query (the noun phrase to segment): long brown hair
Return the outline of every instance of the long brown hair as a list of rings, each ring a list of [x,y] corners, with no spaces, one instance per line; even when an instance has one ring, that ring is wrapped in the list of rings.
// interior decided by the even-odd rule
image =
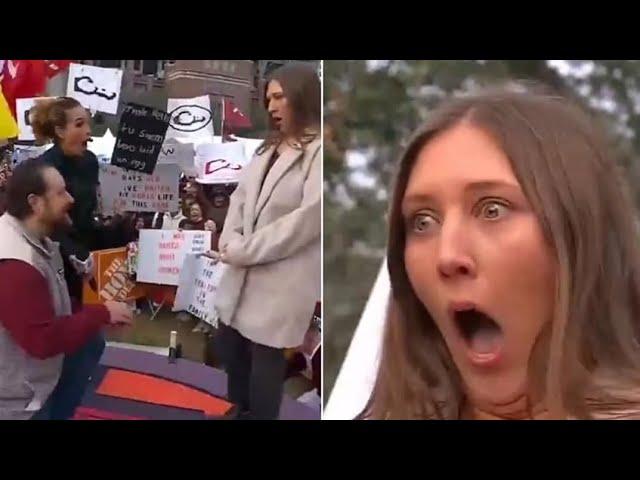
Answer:
[[[41,144],[50,141],[57,142],[56,127],[63,128],[67,125],[67,111],[82,105],[72,97],[58,97],[56,98],[49,98],[37,101],[35,105],[30,112],[31,121],[30,122],[37,142]]]
[[[303,146],[314,140],[318,135],[321,116],[321,89],[319,76],[313,68],[305,64],[293,63],[278,68],[270,75],[264,85],[263,98],[264,108],[268,111],[267,89],[270,82],[275,80],[281,85],[284,95],[287,99],[288,105],[292,113],[292,134],[297,140]],[[257,154],[262,154],[272,146],[280,143],[284,136],[269,117],[270,130],[264,142],[257,150]]]
[[[416,158],[425,145],[441,133],[464,121],[481,129],[491,136],[508,156],[514,172],[540,223],[546,240],[555,253],[557,265],[556,292],[554,317],[538,338],[529,366],[532,380],[544,391],[547,410],[552,418],[582,418],[632,416],[640,413],[640,323],[640,247],[635,210],[617,164],[609,153],[606,140],[600,129],[585,113],[565,99],[537,90],[500,88],[450,100],[437,109],[423,128],[414,136],[401,158],[391,205],[387,260],[392,289],[383,342],[381,361],[372,395],[360,418],[460,418],[465,400],[460,376],[436,324],[411,287],[404,262],[405,228],[401,212],[401,203]]]

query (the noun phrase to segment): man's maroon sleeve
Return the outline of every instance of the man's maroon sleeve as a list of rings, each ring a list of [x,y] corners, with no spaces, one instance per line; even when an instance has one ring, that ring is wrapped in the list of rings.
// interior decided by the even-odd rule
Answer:
[[[0,322],[14,340],[19,345],[30,355],[40,359],[44,359],[63,353],[73,353],[98,332],[103,325],[108,323],[110,318],[108,310],[103,305],[87,306],[70,315],[56,317],[52,300],[46,280],[38,270],[25,262],[14,260],[0,261]]]

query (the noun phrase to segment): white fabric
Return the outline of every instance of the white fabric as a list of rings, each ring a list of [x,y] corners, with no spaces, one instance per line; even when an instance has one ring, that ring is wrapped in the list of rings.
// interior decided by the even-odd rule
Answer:
[[[385,319],[390,289],[390,282],[385,260],[381,268],[365,308],[355,332],[323,415],[323,419],[331,420],[352,419],[362,411],[370,397],[375,381],[378,366]]]

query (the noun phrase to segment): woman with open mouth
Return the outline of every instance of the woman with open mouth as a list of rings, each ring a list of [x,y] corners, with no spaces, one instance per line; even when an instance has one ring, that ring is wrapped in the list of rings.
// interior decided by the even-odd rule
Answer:
[[[214,304],[220,319],[216,343],[227,374],[228,398],[238,406],[238,419],[255,420],[274,420],[279,418],[287,365],[286,349],[296,348],[302,344],[320,294],[321,278],[321,164],[322,160],[320,133],[321,109],[321,83],[317,71],[305,65],[293,64],[281,67],[272,72],[264,86],[264,107],[270,117],[270,130],[248,166],[243,169],[238,185],[230,197],[228,211],[219,241],[219,251],[212,255],[226,265],[220,278]]]
[[[45,161],[57,169],[64,179],[67,190],[75,200],[67,214],[67,228],[61,228],[52,235],[52,239],[59,243],[64,262],[65,278],[71,300],[82,306],[83,280],[92,276],[90,251],[127,245],[124,241],[117,244],[106,244],[105,239],[115,240],[123,235],[122,216],[108,227],[97,224],[95,216],[98,205],[99,167],[97,157],[87,148],[91,138],[91,119],[86,109],[73,97],[59,97],[39,100],[30,112],[31,124],[38,144],[53,142],[52,146],[41,156]],[[105,341],[101,332],[76,352],[65,357],[62,380],[56,385],[55,399],[52,403],[51,419],[67,419],[73,417],[75,409],[80,403],[90,377],[105,348]]]
[[[608,151],[603,135],[584,113],[563,98],[520,88],[494,90],[450,100],[435,111],[426,125],[413,138],[401,159],[390,214],[388,265],[392,289],[379,369],[372,396],[361,417],[377,419],[544,419],[640,418],[640,249],[635,212],[616,163]]]

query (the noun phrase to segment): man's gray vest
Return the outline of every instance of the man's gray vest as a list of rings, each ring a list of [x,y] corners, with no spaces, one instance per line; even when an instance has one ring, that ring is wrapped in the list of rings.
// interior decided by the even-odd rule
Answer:
[[[32,417],[43,405],[55,387],[60,377],[64,355],[60,354],[46,359],[38,359],[31,356],[18,345],[6,329],[0,323],[0,419],[27,419]],[[71,304],[64,276],[63,262],[57,244],[46,238],[41,243],[29,235],[15,217],[6,213],[0,217],[0,262],[4,260],[19,260],[36,268],[45,278],[57,317],[71,314]],[[21,284],[13,288],[25,288]]]

